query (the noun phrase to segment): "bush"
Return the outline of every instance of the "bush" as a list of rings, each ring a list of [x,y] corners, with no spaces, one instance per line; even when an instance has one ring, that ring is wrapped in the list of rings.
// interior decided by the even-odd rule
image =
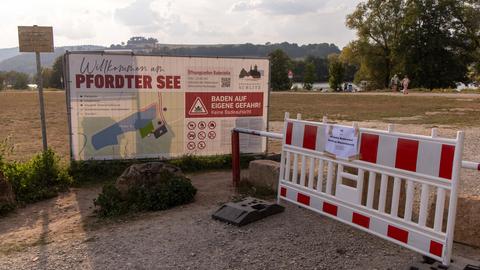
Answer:
[[[88,183],[97,182],[106,182],[115,180],[119,176],[121,175],[123,171],[131,165],[135,163],[139,163],[139,161],[133,160],[117,160],[107,161],[109,160],[102,161],[90,160],[88,161],[72,161],[70,165],[69,172],[74,180],[74,185],[80,185]]]
[[[8,204],[0,203],[0,217],[1,217],[14,210],[15,209],[15,205],[13,204]]]
[[[131,212],[164,210],[175,206],[187,203],[192,201],[197,191],[188,178],[181,176],[177,176],[167,171],[160,175],[160,181],[153,182],[129,189],[126,195],[122,198],[121,194],[117,188],[112,184],[108,184],[104,186],[101,194],[94,200],[94,204],[100,208],[96,211],[100,217],[110,217],[125,214]]]
[[[3,163],[2,168],[7,179],[11,183],[18,202],[23,203],[30,203],[56,196],[59,192],[67,189],[72,180],[68,173],[68,170],[60,163],[60,159],[50,148],[48,150],[37,155],[27,162],[23,163],[16,162],[8,163]]]

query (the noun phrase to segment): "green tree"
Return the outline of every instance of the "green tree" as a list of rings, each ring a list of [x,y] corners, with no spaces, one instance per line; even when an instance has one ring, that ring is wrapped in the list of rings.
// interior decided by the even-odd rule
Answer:
[[[315,68],[315,79],[319,81],[327,81],[328,79],[328,62],[326,58],[323,58],[309,55],[305,58],[305,62],[308,63],[310,62],[314,64]]]
[[[303,83],[303,88],[307,90],[312,90],[313,86],[313,82],[314,83],[316,78],[315,71],[315,64],[311,61],[305,63],[305,71]]]
[[[271,86],[273,90],[289,90],[291,86],[291,83],[288,77],[288,71],[290,64],[290,59],[286,53],[279,49],[278,49],[269,54],[271,69]]]
[[[468,76],[470,80],[476,81],[480,81],[480,21],[478,18],[478,14],[480,14],[480,1],[476,0],[467,0],[461,5],[457,5],[453,11],[453,15],[455,18],[454,22],[458,29],[463,29],[463,31],[458,31],[459,38],[467,42],[463,42],[469,47],[469,51],[472,62],[468,68]]]
[[[49,82],[50,87],[61,89],[64,89],[64,83],[63,85],[64,80],[63,69],[63,56],[58,56],[60,57],[57,57],[52,67],[52,73]]]
[[[404,23],[405,27],[405,31],[402,37],[400,54],[402,54],[404,62],[402,67],[412,80],[412,85],[420,86],[432,89],[434,88],[454,86],[454,81],[464,81],[466,77],[468,64],[472,62],[469,51],[471,50],[466,42],[466,38],[463,34],[467,29],[456,21],[455,10],[461,9],[462,1],[444,0],[411,0],[407,3]]]
[[[468,67],[473,78],[480,67],[480,21],[478,17],[480,10],[480,3],[476,0],[370,0],[359,4],[354,12],[347,17],[347,26],[357,31],[358,39],[347,46],[353,54],[358,70],[355,75],[355,80],[367,80],[373,85],[380,87],[386,87],[392,74],[408,74],[412,81],[412,85],[431,88],[453,86],[454,81],[462,81],[466,79]]]
[[[343,63],[341,62],[338,54],[332,54],[328,56],[329,66],[329,86],[334,90],[341,89],[341,85],[343,81],[345,72],[345,68]]]
[[[25,89],[29,86],[27,85],[29,82],[29,75],[25,73],[18,72],[16,75],[15,79],[15,83],[13,84],[13,88],[16,89]]]
[[[51,80],[52,74],[53,72],[51,68],[42,67],[41,74],[42,74],[43,86],[44,88],[48,88],[52,87],[51,84]],[[38,84],[37,75],[36,73],[33,78],[33,81],[37,84]]]
[[[305,70],[305,61],[301,59],[297,60],[292,60],[291,63],[292,70],[294,75],[293,77],[293,81],[296,82],[303,82]]]
[[[405,1],[401,0],[368,0],[357,5],[356,9],[352,14],[348,15],[346,23],[349,28],[356,30],[359,40],[357,44],[359,52],[365,57],[361,58],[364,73],[370,77],[368,79],[384,87],[388,86],[389,81],[394,72],[395,67],[398,63],[398,59],[396,53],[399,42],[400,36],[403,30],[403,13]]]
[[[5,74],[5,84],[13,88],[14,89],[19,89],[17,90],[26,89],[28,86],[29,80],[30,78],[28,74],[20,72],[14,71],[10,71],[6,73]]]
[[[1,72],[0,70],[0,90],[3,90],[5,88],[6,80],[6,76],[5,72]]]
[[[344,64],[345,68],[344,80],[347,81],[354,81],[355,79],[355,75],[359,69],[361,64],[354,52],[352,46],[349,44],[343,48],[339,56],[339,60]]]

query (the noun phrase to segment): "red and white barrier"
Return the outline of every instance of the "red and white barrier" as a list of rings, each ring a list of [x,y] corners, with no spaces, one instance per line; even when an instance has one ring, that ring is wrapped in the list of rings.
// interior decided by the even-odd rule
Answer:
[[[463,147],[464,133],[459,131],[456,139],[436,138],[436,130],[432,130],[432,136],[424,136],[369,129],[358,129],[360,139],[358,159],[351,160],[337,159],[325,153],[323,149],[329,124],[290,119],[286,113],[279,185],[279,199],[283,199],[328,216],[441,261],[445,265],[449,264],[451,255],[457,198],[457,190]],[[434,192],[436,200],[434,209],[429,209],[430,201],[430,192]],[[421,191],[420,201],[418,205],[414,204],[414,194],[416,189]],[[432,210],[434,219],[431,225],[427,224],[427,218]],[[448,210],[447,225],[443,227],[445,210]],[[404,198],[400,196],[402,186],[406,187]],[[446,209],[447,193],[449,196],[448,209]],[[388,186],[392,186],[389,194]]]
[[[476,162],[466,161],[462,161],[462,168],[470,169],[475,170],[476,170],[480,171],[480,163]]]
[[[281,198],[290,202],[302,205],[304,207],[342,222],[353,226],[362,230],[376,235],[380,237],[397,243],[422,253],[426,253],[431,257],[442,257],[445,247],[442,239],[438,238],[433,235],[427,235],[400,225],[395,224],[397,223],[377,216],[374,214],[366,212],[358,207],[349,207],[339,202],[332,200],[325,199],[310,193],[306,190],[299,190],[299,188],[293,187],[286,185],[282,185],[280,192]]]
[[[325,153],[325,131],[329,126],[324,118],[324,122],[312,122],[289,118],[287,112],[283,134],[236,128],[232,129],[232,154],[238,157],[232,157],[234,186],[240,179],[239,150],[238,134],[241,133],[283,140],[279,182],[279,200],[283,199],[391,241],[438,260],[445,265],[449,265],[451,257],[457,198],[457,188],[461,168],[480,170],[480,163],[461,160],[463,149],[464,132],[458,132],[455,139],[437,137],[437,130],[432,128],[432,136],[425,136],[393,132],[393,125],[387,131],[359,128],[359,152],[358,159],[351,160],[337,159]],[[433,198],[435,207],[430,208]],[[418,191],[420,198],[415,198]],[[427,222],[429,216],[434,218]],[[445,212],[447,217],[444,223]]]

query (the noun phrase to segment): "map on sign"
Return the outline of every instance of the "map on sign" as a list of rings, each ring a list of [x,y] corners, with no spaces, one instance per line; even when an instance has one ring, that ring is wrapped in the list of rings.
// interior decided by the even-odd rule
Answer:
[[[68,52],[66,56],[68,75],[67,93],[69,106],[71,135],[71,152],[73,160],[140,158],[168,158],[186,155],[209,155],[230,153],[231,131],[232,127],[241,127],[265,130],[267,120],[269,63],[267,59],[249,59],[189,57],[143,56],[127,54],[110,54],[103,52]],[[264,138],[249,136],[242,138],[242,152],[259,153],[265,151],[266,143]]]

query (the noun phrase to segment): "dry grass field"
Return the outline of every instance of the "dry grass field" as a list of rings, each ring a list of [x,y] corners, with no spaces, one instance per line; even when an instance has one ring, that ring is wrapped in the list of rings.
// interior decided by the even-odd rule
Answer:
[[[340,121],[369,121],[373,120],[391,123],[445,125],[459,127],[480,126],[480,95],[472,94],[417,94],[405,96],[401,94],[391,93],[358,93],[354,94],[350,93],[329,94],[319,93],[304,93],[300,94],[290,93],[273,93],[271,97],[271,120],[283,120],[284,112],[301,113],[304,119],[321,120],[324,115],[333,120]]]
[[[21,91],[23,92],[0,92],[0,140],[11,135],[11,140],[14,144],[14,152],[9,158],[20,160],[25,160],[42,149],[42,145],[40,124],[38,100],[38,95],[34,92]],[[53,149],[63,157],[67,157],[69,152],[68,133],[65,96],[64,92],[50,91],[45,93],[47,128],[47,137],[49,145]]]
[[[398,94],[382,93],[374,94],[370,93],[354,94],[292,93],[271,93],[271,121],[282,121],[285,110],[294,113],[302,113],[304,119],[320,120],[326,114],[331,120],[342,121],[378,121],[391,123],[440,125],[454,128],[459,127],[480,127],[480,95],[470,94],[417,94],[406,96]],[[34,92],[21,91],[0,92],[0,140],[10,135],[15,147],[14,153],[8,158],[20,160],[25,160],[41,150],[41,137],[38,102],[38,95]],[[59,91],[49,91],[45,92],[48,142],[51,147],[64,158],[68,157],[69,149],[65,94]]]

